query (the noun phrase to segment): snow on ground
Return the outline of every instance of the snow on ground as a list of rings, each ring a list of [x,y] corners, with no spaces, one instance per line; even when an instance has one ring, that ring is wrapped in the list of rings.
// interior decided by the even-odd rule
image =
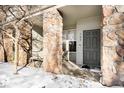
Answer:
[[[0,63],[0,88],[84,88],[88,87],[92,88],[92,87],[97,88],[101,88],[105,87],[103,86],[98,82],[95,82],[90,80],[86,80],[79,78],[74,77],[67,75],[57,75],[45,72],[40,68],[35,68],[27,67],[19,71],[19,74],[15,75],[13,73],[13,65],[8,63]]]

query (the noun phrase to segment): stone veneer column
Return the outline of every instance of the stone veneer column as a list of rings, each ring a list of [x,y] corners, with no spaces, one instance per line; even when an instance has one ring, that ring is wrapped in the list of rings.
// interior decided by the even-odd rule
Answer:
[[[62,65],[61,66],[62,58],[62,33],[63,25],[62,18],[58,11],[56,9],[53,9],[49,10],[50,11],[44,13],[43,16],[43,63],[42,65],[45,71],[56,73],[61,73],[61,69]]]
[[[124,12],[123,14],[124,10],[124,6],[112,6],[106,5],[108,6],[103,6],[103,17],[104,15],[103,23],[104,27],[103,25],[103,45],[102,49],[103,54],[102,55],[103,57],[101,65],[103,66],[101,66],[102,74],[101,83],[104,85],[108,86],[117,85],[122,85],[122,83],[124,80],[121,78],[124,78]]]

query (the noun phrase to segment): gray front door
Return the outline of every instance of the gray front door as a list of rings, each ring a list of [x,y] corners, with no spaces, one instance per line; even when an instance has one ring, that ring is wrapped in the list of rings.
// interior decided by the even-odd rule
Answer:
[[[91,30],[84,30],[83,33],[83,64],[90,66],[91,68],[100,67],[100,29],[95,29]]]

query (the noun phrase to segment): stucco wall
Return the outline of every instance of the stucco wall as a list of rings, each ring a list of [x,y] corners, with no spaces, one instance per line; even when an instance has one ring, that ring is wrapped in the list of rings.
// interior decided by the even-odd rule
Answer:
[[[100,25],[102,21],[101,20],[100,16],[95,16],[93,17],[89,17],[82,19],[78,21],[77,20],[76,33],[76,38],[77,44],[76,49],[77,47],[76,51],[77,49],[76,58],[76,64],[81,65],[83,64],[83,30],[99,29],[102,27]]]

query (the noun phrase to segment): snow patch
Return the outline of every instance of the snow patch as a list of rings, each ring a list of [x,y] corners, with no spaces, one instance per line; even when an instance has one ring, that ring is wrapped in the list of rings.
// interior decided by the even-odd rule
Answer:
[[[93,88],[91,87],[97,88],[106,87],[104,86],[103,86],[98,82],[93,81],[89,80],[81,79],[83,78],[78,78],[67,75],[57,75],[45,72],[40,68],[37,68],[27,67],[19,71],[19,74],[15,75],[14,73],[13,75],[13,65],[8,63],[1,63],[0,66],[0,87],[3,88],[90,88],[88,87]]]

